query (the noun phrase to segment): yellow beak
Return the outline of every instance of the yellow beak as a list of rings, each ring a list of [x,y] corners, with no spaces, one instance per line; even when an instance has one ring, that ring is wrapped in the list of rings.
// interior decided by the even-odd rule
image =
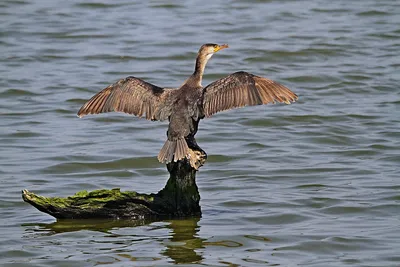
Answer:
[[[225,44],[217,46],[214,50],[214,53],[220,51],[221,50],[229,47],[228,44]]]

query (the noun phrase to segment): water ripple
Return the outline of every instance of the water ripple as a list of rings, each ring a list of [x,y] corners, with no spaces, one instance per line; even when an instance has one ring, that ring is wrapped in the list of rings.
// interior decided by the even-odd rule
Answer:
[[[400,198],[398,180],[400,122],[399,113],[400,96],[398,92],[399,68],[400,9],[396,1],[324,1],[320,0],[294,1],[206,1],[199,5],[191,2],[177,3],[126,1],[4,1],[0,3],[0,21],[4,27],[0,34],[0,71],[3,77],[0,81],[0,158],[2,185],[0,204],[2,211],[0,238],[0,265],[43,266],[69,265],[74,266],[112,264],[117,266],[136,265],[166,266],[178,264],[194,266],[349,266],[399,266],[398,210]],[[292,105],[267,105],[222,112],[199,123],[198,144],[208,152],[208,161],[197,174],[203,217],[159,222],[91,221],[57,222],[22,202],[20,192],[24,187],[47,196],[69,196],[77,191],[104,188],[156,192],[164,186],[169,174],[156,157],[166,137],[167,124],[151,122],[125,115],[113,113],[77,119],[76,114],[80,106],[94,93],[122,78],[132,75],[161,86],[177,87],[192,73],[197,49],[204,42],[230,43],[230,48],[214,56],[207,66],[203,85],[233,72],[243,70],[279,81],[299,94],[299,101]]]

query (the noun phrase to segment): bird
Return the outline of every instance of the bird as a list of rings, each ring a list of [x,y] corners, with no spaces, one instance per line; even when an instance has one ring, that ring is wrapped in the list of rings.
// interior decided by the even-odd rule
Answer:
[[[243,71],[239,71],[217,80],[204,87],[202,85],[202,80],[206,64],[215,53],[229,47],[226,43],[221,45],[210,43],[201,45],[197,55],[194,71],[179,88],[166,88],[157,86],[133,76],[122,79],[100,91],[87,101],[79,110],[77,114],[80,118],[86,115],[110,112],[122,112],[155,121],[169,121],[166,140],[158,155],[158,160],[162,163],[170,163],[190,158],[190,147],[199,148],[194,138],[200,120],[211,116],[218,112],[246,106],[252,106],[279,102],[289,104],[294,102],[299,98],[296,94],[283,85],[270,79],[262,77]]]

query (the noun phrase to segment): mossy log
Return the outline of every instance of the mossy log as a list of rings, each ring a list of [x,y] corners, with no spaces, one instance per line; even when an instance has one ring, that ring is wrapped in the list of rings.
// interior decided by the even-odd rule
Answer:
[[[203,165],[206,159],[205,151],[191,150],[190,160],[185,159],[177,162],[170,162],[167,166],[170,176],[164,188],[155,194],[142,194],[132,191],[121,192],[119,188],[109,190],[103,189],[90,192],[85,191],[81,191],[72,196],[64,198],[58,197],[46,197],[37,195],[27,190],[22,190],[22,197],[24,201],[30,204],[39,210],[52,216],[58,219],[91,219],[100,218],[140,220],[179,217],[192,216],[198,216],[202,213],[199,203],[200,197],[195,180],[196,173],[199,167]]]

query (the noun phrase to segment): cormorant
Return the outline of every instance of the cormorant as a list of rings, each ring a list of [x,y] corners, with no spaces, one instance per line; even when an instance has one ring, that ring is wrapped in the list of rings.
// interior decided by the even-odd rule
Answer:
[[[223,45],[213,44],[203,44],[199,50],[193,74],[177,89],[159,87],[132,76],[120,80],[104,89],[95,95],[82,106],[77,115],[81,117],[90,114],[96,114],[113,111],[131,114],[151,120],[169,120],[169,125],[167,133],[168,138],[158,155],[158,161],[168,163],[190,157],[189,148],[194,146],[198,148],[194,138],[198,128],[199,120],[221,111],[239,107],[257,105],[279,102],[289,104],[297,100],[298,96],[286,87],[272,80],[241,71],[231,74],[212,83],[204,88],[201,83],[206,64],[213,54],[228,47],[227,43]]]

